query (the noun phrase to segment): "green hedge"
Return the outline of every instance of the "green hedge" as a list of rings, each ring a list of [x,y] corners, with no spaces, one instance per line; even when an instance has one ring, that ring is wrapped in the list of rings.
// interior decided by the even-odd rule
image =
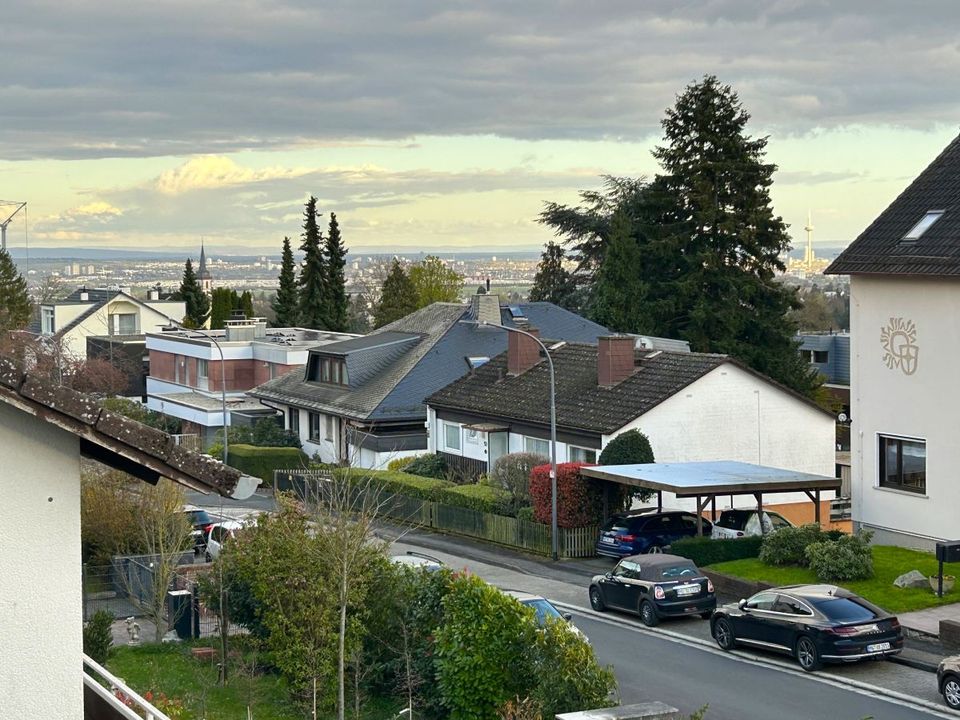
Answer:
[[[714,540],[708,537],[695,537],[685,538],[673,542],[670,547],[670,552],[690,559],[699,567],[703,567],[717,563],[748,558],[755,558],[759,556],[762,542],[762,536],[749,536],[733,539],[722,539]]]
[[[361,481],[368,478],[387,492],[396,493],[427,500],[436,500],[438,492],[455,485],[451,481],[419,476],[397,471],[383,470],[372,470],[361,468],[339,468],[335,472],[342,472],[355,481]]]
[[[266,486],[272,486],[274,470],[283,470],[306,467],[309,459],[300,449],[291,447],[260,447],[242,444],[229,446],[228,457],[228,464],[247,474],[261,478]]]
[[[438,490],[434,498],[439,502],[472,509],[477,511],[502,515],[513,515],[511,508],[512,495],[509,491],[485,485],[473,484],[471,485],[458,485]]]

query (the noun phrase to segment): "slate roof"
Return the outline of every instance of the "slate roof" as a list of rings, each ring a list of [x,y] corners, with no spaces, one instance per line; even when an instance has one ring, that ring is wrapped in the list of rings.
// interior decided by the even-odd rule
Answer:
[[[816,407],[811,401],[753,371],[726,355],[685,352],[635,350],[636,371],[612,388],[598,386],[597,346],[571,343],[550,351],[555,365],[557,428],[604,434],[610,434],[647,412],[719,366],[729,362]],[[504,353],[459,380],[432,394],[426,401],[431,407],[470,413],[487,418],[525,422],[543,426],[549,426],[549,368],[544,360],[517,377],[506,375],[507,359]]]
[[[951,142],[943,151],[837,258],[824,272],[830,274],[862,274],[936,276],[960,276],[960,136]],[[946,211],[915,243],[902,242],[903,237],[931,210]]]
[[[425,397],[462,376],[467,370],[465,356],[494,356],[506,350],[508,333],[498,328],[464,324],[458,321],[471,318],[468,305],[452,303],[434,303],[384,327],[367,336],[325,346],[317,352],[324,355],[342,353],[346,354],[351,387],[306,382],[305,373],[291,372],[251,390],[248,395],[272,402],[369,421],[420,421],[426,417]],[[539,329],[542,337],[595,343],[598,336],[610,334],[606,328],[550,303],[522,303],[523,322]],[[503,324],[516,325],[508,308],[501,307],[501,316]]]
[[[101,408],[95,398],[24,372],[14,360],[0,356],[0,401],[77,436],[83,454],[154,484],[161,476],[205,493],[214,492],[229,497],[245,497],[252,493],[259,481],[209,456],[190,451],[176,444],[170,435],[121,415]]]

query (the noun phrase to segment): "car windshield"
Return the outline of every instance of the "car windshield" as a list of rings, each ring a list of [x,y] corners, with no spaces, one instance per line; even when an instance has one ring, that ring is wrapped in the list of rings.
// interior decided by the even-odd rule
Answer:
[[[664,567],[661,571],[661,579],[668,580],[688,579],[698,576],[697,568],[691,564],[683,564],[674,566]]]
[[[536,620],[539,625],[544,625],[547,618],[562,619],[562,616],[556,608],[545,599],[536,599],[534,600],[524,601],[524,604],[534,609],[536,613]]]
[[[742,529],[746,517],[744,513],[723,512],[716,524],[724,528],[738,530]]]
[[[846,623],[867,621],[876,619],[875,613],[852,598],[831,598],[827,599],[812,599],[813,604],[828,618],[837,622]]]

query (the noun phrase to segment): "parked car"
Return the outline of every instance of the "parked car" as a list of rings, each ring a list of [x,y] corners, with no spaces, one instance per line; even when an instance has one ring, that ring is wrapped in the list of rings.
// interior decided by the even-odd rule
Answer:
[[[192,527],[192,535],[195,555],[205,550],[206,544],[206,539],[210,528],[214,523],[213,519],[206,510],[186,505],[183,511]]]
[[[690,559],[663,553],[631,556],[621,560],[611,572],[593,577],[589,589],[589,599],[594,610],[619,609],[638,613],[646,626],[656,626],[661,618],[699,614],[702,619],[710,618],[716,606],[716,596],[712,581],[704,575]]]
[[[725,539],[761,535],[761,527],[757,511],[748,509],[731,509],[722,511],[720,517],[713,525],[711,537],[715,539]],[[778,513],[764,510],[763,535],[785,527],[793,527],[792,523]]]
[[[516,599],[522,604],[531,608],[535,611],[537,624],[544,627],[548,618],[566,621],[574,633],[584,639],[587,637],[572,623],[572,614],[558,610],[549,600],[541,596],[521,591],[511,590],[503,590],[504,593]]]
[[[654,510],[638,513],[626,513],[613,515],[602,527],[596,546],[596,554],[618,558],[651,552],[661,552],[669,547],[672,542],[681,538],[695,536],[697,532],[697,516],[692,512],[672,510],[668,511],[658,511]],[[711,536],[712,524],[704,518],[702,522],[702,531],[704,536]]]
[[[747,599],[718,608],[711,620],[711,633],[722,650],[730,650],[740,643],[793,655],[805,671],[818,670],[824,662],[851,662],[871,658],[880,658],[900,653],[903,646],[903,634],[897,618],[848,590],[831,585],[796,585],[762,591]]]
[[[954,709],[960,709],[960,654],[943,659],[938,667],[937,674],[939,691],[942,694],[947,705]]]
[[[234,538],[237,532],[241,530],[244,526],[241,522],[233,521],[225,521],[212,524],[209,529],[206,542],[205,558],[209,562],[215,560],[219,555],[226,542]]]
[[[393,555],[390,559],[393,563],[413,568],[421,569],[429,571],[436,571],[443,567],[444,563],[436,557],[415,551],[408,551],[402,555]]]

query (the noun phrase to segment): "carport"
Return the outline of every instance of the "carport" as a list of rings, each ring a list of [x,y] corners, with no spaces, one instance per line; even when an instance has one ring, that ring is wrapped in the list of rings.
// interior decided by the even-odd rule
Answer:
[[[752,495],[756,498],[758,513],[763,513],[763,493],[788,492],[803,492],[815,504],[815,521],[820,523],[820,493],[824,490],[838,491],[841,486],[841,479],[772,467],[733,461],[710,461],[706,462],[658,463],[581,467],[582,476],[657,492],[658,509],[662,509],[662,495],[664,491],[672,492],[679,498],[696,498],[697,510],[697,534],[702,535],[702,512],[711,504],[712,516],[716,518],[716,496]]]

